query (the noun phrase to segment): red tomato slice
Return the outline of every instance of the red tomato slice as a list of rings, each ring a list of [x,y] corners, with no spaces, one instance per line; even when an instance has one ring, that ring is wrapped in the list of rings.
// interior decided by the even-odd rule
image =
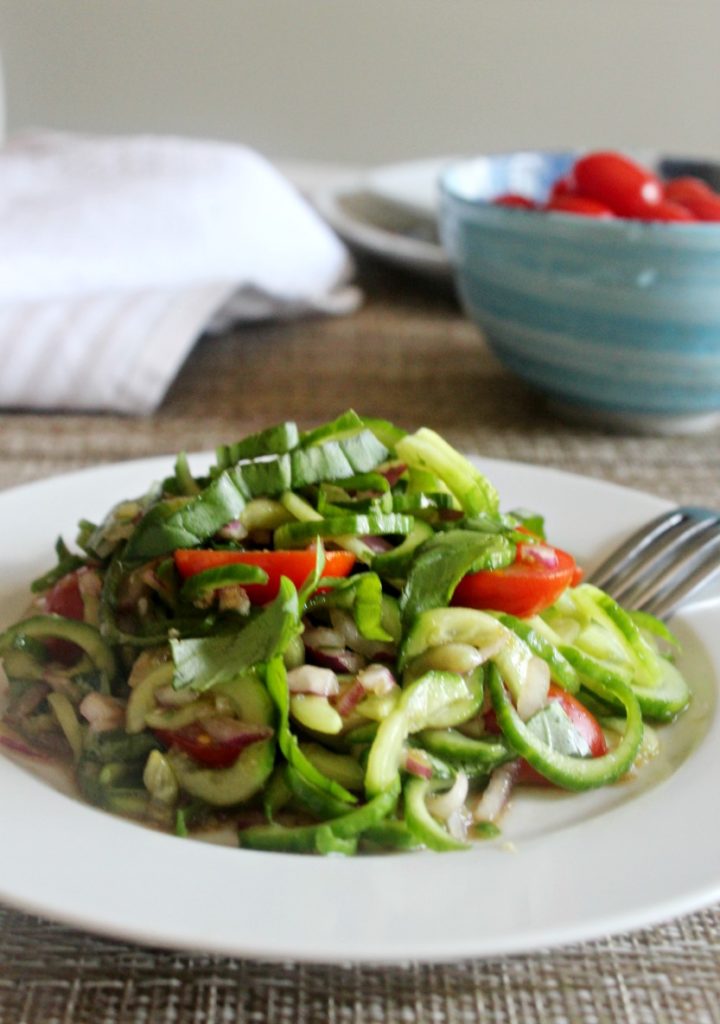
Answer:
[[[245,736],[237,736],[230,739],[218,740],[212,737],[200,722],[195,722],[177,730],[154,729],[154,734],[166,747],[176,747],[197,761],[210,767],[220,768],[229,766],[236,761],[242,750],[262,737],[249,733]]]
[[[60,579],[45,595],[45,607],[47,612],[59,615],[82,622],[84,618],[84,604],[79,586],[79,575],[85,569],[79,569],[68,574]],[[48,638],[43,641],[49,655],[53,660],[65,665],[73,665],[82,654],[82,649],[70,641],[57,638]]]
[[[531,210],[536,209],[536,204],[531,200],[523,195],[512,193],[507,193],[496,197],[493,201],[494,205],[519,208]]]
[[[79,573],[83,570],[77,570],[62,577],[45,595],[45,605],[48,612],[60,615],[64,617],[80,621],[84,620],[84,605],[79,586]]]
[[[649,208],[658,204],[662,198],[662,186],[660,180],[652,173],[621,154],[614,152],[594,152],[578,159],[571,170],[570,177],[572,189],[576,194],[602,203],[608,206],[617,214],[625,217],[642,218],[647,216]]]
[[[549,699],[559,702],[562,708],[577,731],[587,743],[592,757],[602,756],[607,753],[607,742],[600,726],[595,717],[573,696],[557,685],[551,683],[548,694]],[[539,773],[525,760],[521,759],[516,782],[524,784],[545,785],[553,785],[546,778]]]
[[[175,564],[183,580],[205,570],[238,563],[258,566],[268,574],[268,581],[264,584],[243,585],[251,602],[255,604],[266,604],[278,595],[281,577],[287,577],[299,589],[315,568],[315,551],[311,549],[292,551],[220,551],[179,549],[174,552]],[[322,575],[328,577],[346,577],[355,564],[356,556],[349,552],[341,551],[326,551]]]
[[[481,571],[469,574],[460,581],[452,597],[451,605],[498,611],[524,618],[537,614],[554,603],[567,587],[576,584],[583,577],[573,557],[560,549],[544,544],[519,543],[517,547],[516,561],[505,569]]]

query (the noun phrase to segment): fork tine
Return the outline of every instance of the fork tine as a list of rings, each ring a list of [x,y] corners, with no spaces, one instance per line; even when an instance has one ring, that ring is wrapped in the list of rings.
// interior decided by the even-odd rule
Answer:
[[[601,588],[606,589],[611,585],[613,579],[628,566],[633,564],[640,555],[669,529],[681,522],[684,512],[680,509],[675,509],[659,516],[648,524],[637,531],[625,542],[589,576],[588,581]]]
[[[669,617],[679,605],[720,572],[720,513],[700,508],[687,507],[674,509],[658,517],[634,534],[589,576],[589,580],[625,604],[661,617]]]
[[[664,586],[656,588],[655,595],[646,596],[639,608],[661,618],[669,618],[679,605],[720,573],[720,533],[715,533],[697,552],[691,563],[680,564],[672,566],[673,572],[668,571]]]
[[[617,574],[609,581],[607,588],[617,600],[627,601],[636,606],[644,599],[650,586],[657,580],[660,586],[663,571],[670,571],[689,558],[702,546],[708,532],[715,529],[717,522],[714,518],[699,519],[683,518],[680,522],[668,529],[651,544],[646,545],[634,560],[625,565],[621,574]]]
[[[720,533],[717,524],[711,521],[705,524],[702,531],[695,530],[680,537],[679,542],[668,548],[663,557],[654,559],[639,567],[631,586],[620,588],[612,595],[619,599],[616,594],[621,593],[623,602],[634,608],[643,608],[655,598],[664,593],[670,588],[681,585],[686,578],[697,569],[703,569],[708,558],[712,556],[720,539]]]

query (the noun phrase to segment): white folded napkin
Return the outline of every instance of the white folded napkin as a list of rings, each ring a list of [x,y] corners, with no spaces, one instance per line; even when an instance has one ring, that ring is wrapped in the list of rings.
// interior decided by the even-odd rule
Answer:
[[[37,132],[10,140],[0,151],[0,406],[114,410],[139,414],[155,409],[196,339],[204,332],[222,330],[234,321],[316,312],[349,312],[360,301],[357,290],[347,285],[352,268],[345,248],[289,183],[259,154],[238,145],[164,137],[93,137]]]

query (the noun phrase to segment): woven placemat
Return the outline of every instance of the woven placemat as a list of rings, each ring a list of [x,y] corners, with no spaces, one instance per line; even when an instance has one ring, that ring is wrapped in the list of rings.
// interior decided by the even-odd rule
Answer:
[[[444,288],[365,266],[366,306],[353,317],[257,326],[200,342],[156,416],[133,419],[112,416],[7,413],[0,416],[0,488],[94,464],[157,454],[206,449],[278,420],[292,418],[307,426],[353,406],[367,414],[390,417],[408,428],[431,424],[466,451],[564,469],[640,488],[679,502],[720,505],[720,449],[718,432],[678,438],[628,436],[565,422],[497,364]],[[233,1022],[452,1024],[487,1022],[502,1024],[708,1024],[720,1021],[720,908],[711,908],[660,927],[531,956],[389,968],[280,964],[163,952],[105,940],[7,909],[0,909],[0,1024],[229,1024]]]
[[[414,965],[382,968],[350,965],[331,967],[184,955],[107,941],[18,914],[0,911],[0,1024],[146,1024],[231,1024],[375,1024],[380,1021],[395,1024],[615,1024],[713,1024],[720,1019],[720,936],[716,915],[709,911],[647,931],[535,955],[460,962],[452,965]]]

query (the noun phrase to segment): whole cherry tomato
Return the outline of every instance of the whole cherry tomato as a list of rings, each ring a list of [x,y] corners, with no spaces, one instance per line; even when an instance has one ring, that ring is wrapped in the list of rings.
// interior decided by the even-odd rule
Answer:
[[[594,152],[578,159],[572,168],[570,180],[573,191],[578,195],[595,200],[608,206],[619,216],[646,219],[650,208],[659,204],[663,196],[661,182],[653,173],[624,156],[615,152]]]
[[[568,174],[557,179],[552,186],[548,199],[549,203],[559,198],[573,195],[573,189]]]
[[[690,209],[680,203],[664,199],[659,203],[649,209],[647,213],[642,219],[655,221],[674,222],[692,222],[697,219]]]
[[[496,197],[493,201],[493,205],[521,208],[530,210],[537,209],[536,205],[533,201],[522,195],[514,193],[506,193]]]
[[[688,176],[668,181],[664,189],[665,199],[680,204],[689,210],[699,221],[720,221],[720,195],[711,189],[705,182],[698,178]]]
[[[553,196],[545,208],[550,212],[560,212],[584,216],[604,218],[614,218],[614,212],[606,205],[595,200],[570,194]]]

